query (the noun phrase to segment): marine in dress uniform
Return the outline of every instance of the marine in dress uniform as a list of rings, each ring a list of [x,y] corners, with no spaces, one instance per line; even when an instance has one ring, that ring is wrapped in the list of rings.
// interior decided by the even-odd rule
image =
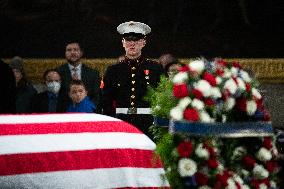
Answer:
[[[161,65],[151,60],[144,58],[141,53],[142,49],[146,43],[146,35],[151,32],[151,28],[147,25],[143,23],[130,21],[121,24],[117,27],[117,31],[122,35],[122,44],[125,49],[125,59],[114,65],[109,66],[106,71],[104,78],[103,101],[103,110],[104,114],[117,117],[134,125],[135,126],[147,135],[151,137],[151,135],[148,130],[149,126],[151,126],[153,122],[153,118],[150,111],[149,103],[144,100],[144,96],[146,95],[148,87],[156,87],[164,71]]]

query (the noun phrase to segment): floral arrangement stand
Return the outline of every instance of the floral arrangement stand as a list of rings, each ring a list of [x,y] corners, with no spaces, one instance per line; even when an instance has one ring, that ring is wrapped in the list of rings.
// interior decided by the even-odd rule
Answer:
[[[277,174],[280,168],[277,162],[278,152],[275,143],[275,138],[268,111],[265,107],[263,98],[258,89],[259,82],[254,78],[237,62],[227,62],[221,59],[207,60],[199,59],[190,62],[182,67],[173,78],[162,78],[159,86],[155,89],[151,89],[148,98],[155,118],[153,127],[157,137],[157,152],[163,161],[166,172],[165,176],[170,183],[172,188],[225,189],[272,189],[277,188],[280,181]],[[165,124],[161,118],[170,120],[168,124],[168,132],[164,132]],[[159,132],[161,128],[163,132]]]

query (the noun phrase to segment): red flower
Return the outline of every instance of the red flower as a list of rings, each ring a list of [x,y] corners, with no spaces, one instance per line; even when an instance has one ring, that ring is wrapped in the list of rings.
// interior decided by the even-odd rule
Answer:
[[[208,163],[208,167],[214,169],[216,169],[218,167],[218,163],[217,160],[212,158],[213,159],[209,159],[207,163]]]
[[[207,72],[205,72],[203,76],[203,79],[209,82],[211,86],[216,86],[217,85],[216,78],[211,74]]]
[[[237,109],[243,112],[246,112],[247,100],[244,98],[240,98],[236,100],[236,105]]]
[[[199,115],[197,111],[195,109],[191,108],[187,108],[186,110],[185,108],[184,114],[184,118],[189,121],[198,121],[199,119]]]
[[[217,64],[223,67],[226,67],[228,63],[223,60],[219,60],[218,59]]]
[[[249,83],[245,83],[246,88],[246,92],[250,92],[251,90],[251,85]]]
[[[198,185],[203,186],[203,185],[207,185],[208,181],[208,177],[204,174],[199,172],[196,172],[195,175],[196,181]]]
[[[181,158],[182,157],[189,157],[191,155],[193,148],[192,143],[188,141],[184,141],[182,142],[178,145],[177,150]]]
[[[224,175],[218,174],[217,173],[216,177],[219,182],[224,186],[226,186],[224,187],[228,186],[228,182],[227,181],[229,177],[227,174],[222,174]]]
[[[174,85],[173,90],[173,95],[178,98],[182,98],[188,96],[189,92],[188,91],[187,85],[185,84],[177,84],[179,85]]]
[[[207,99],[204,99],[204,104],[207,106],[213,106],[215,104],[213,100],[214,99],[209,98],[205,98]]]
[[[186,65],[179,68],[180,73],[181,72],[186,72],[190,71],[190,70],[189,66]]]
[[[264,147],[269,150],[270,149],[273,147],[271,138],[267,137],[264,137],[263,146]]]
[[[239,62],[232,62],[233,67],[240,68],[241,70],[242,67]]]
[[[224,71],[220,69],[216,69],[216,74],[220,76],[223,76],[224,72]]]
[[[202,99],[203,95],[201,91],[196,89],[194,89],[190,92],[194,95],[194,97],[198,99]]]
[[[208,151],[211,158],[214,157],[216,157],[216,153],[213,147],[209,146],[208,144],[204,143],[204,146]]]
[[[250,168],[248,169],[252,169],[254,166],[256,162],[256,161],[253,157],[246,155],[248,156],[244,156],[242,159],[243,164],[244,162],[245,167]]]
[[[268,171],[270,173],[274,172],[278,167],[278,166],[277,162],[273,161],[268,161],[265,166],[266,166],[266,168]]]

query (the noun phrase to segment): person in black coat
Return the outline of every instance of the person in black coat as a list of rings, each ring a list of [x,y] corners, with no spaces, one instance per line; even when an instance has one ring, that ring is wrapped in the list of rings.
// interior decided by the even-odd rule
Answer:
[[[16,103],[15,105],[16,97],[16,85],[15,78],[13,74],[12,70],[9,66],[9,65],[5,63],[0,59],[0,83],[1,87],[0,98],[0,114],[11,114],[16,112]]]
[[[122,45],[125,50],[125,58],[117,64],[109,66],[106,71],[104,78],[103,99],[103,113],[107,115],[114,116],[132,124],[149,136],[152,137],[148,130],[153,122],[153,118],[150,112],[149,103],[144,100],[144,96],[146,95],[148,87],[156,87],[160,80],[160,76],[165,72],[161,65],[142,56],[142,50],[146,43],[146,35],[152,30],[149,26],[143,23],[131,21],[121,24],[117,27],[117,31],[122,35]]]
[[[40,93],[36,95],[33,101],[33,106],[32,111],[35,113],[56,113],[54,112],[60,113],[65,112],[67,107],[67,99],[66,99],[62,96],[63,94],[61,91],[61,78],[59,72],[55,69],[49,69],[44,72],[43,76],[44,82],[45,85],[47,90]]]
[[[65,56],[67,61],[68,62],[58,67],[57,69],[61,76],[62,83],[62,89],[65,93],[65,97],[63,98],[69,98],[68,103],[71,103],[71,101],[69,97],[68,97],[68,93],[69,85],[72,80],[82,80],[84,83],[88,91],[88,95],[93,102],[97,105],[97,113],[100,113],[100,97],[101,91],[100,86],[101,80],[98,71],[87,66],[80,61],[82,56],[83,56],[83,52],[80,46],[79,42],[69,42],[66,47]]]
[[[32,84],[27,78],[24,70],[23,63],[23,59],[20,57],[16,56],[14,57],[13,57],[9,65],[11,67],[14,74],[15,79],[16,83],[16,113],[31,113],[32,111],[32,101],[34,97],[37,93],[36,89],[34,88]]]

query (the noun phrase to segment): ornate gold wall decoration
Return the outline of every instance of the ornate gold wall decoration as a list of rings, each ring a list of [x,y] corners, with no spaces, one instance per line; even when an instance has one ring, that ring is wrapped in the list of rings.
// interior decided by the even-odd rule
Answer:
[[[237,61],[241,63],[247,70],[252,70],[256,77],[263,83],[284,83],[284,58],[270,59],[271,58],[255,59],[226,59],[232,61]],[[24,59],[24,67],[27,75],[30,80],[35,83],[38,83],[42,81],[42,76],[45,70],[51,68],[55,68],[61,64],[65,63],[65,59],[32,59],[26,58],[28,59]],[[102,77],[108,65],[116,63],[118,59],[103,58],[101,59],[82,59],[82,62],[85,63],[91,67],[97,69],[100,73]],[[191,59],[180,59],[181,62],[186,63]],[[5,62],[9,63],[10,59],[4,59]]]

